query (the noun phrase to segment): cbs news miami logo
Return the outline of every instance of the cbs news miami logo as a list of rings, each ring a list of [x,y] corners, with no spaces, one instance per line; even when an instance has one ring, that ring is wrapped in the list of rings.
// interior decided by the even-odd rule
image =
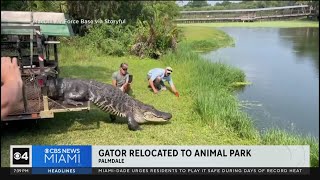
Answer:
[[[76,168],[85,167],[92,167],[92,155],[91,146],[87,145],[82,145],[84,146],[78,145],[10,145],[10,167],[42,167],[40,168],[47,167],[78,167]]]

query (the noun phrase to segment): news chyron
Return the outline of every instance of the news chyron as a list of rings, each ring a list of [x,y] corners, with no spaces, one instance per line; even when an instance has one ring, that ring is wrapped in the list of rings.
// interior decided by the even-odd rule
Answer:
[[[91,157],[91,146],[49,146],[19,145],[15,145],[10,147],[10,161],[11,173],[16,174],[91,174],[91,164],[92,166]]]
[[[112,145],[106,146],[80,145],[10,145],[10,173],[14,175],[47,174],[64,174],[68,175],[77,174],[103,174],[110,175],[116,174],[121,175],[128,174],[132,175],[137,174],[148,174],[205,175],[212,175],[221,174],[236,175],[240,174],[253,175],[258,174],[273,175],[277,174],[284,175],[306,175],[310,173],[310,147],[307,145],[296,145],[276,146],[272,145],[260,146],[242,146],[238,145],[232,146],[210,146],[196,145],[192,146],[160,145],[146,145],[128,146]]]

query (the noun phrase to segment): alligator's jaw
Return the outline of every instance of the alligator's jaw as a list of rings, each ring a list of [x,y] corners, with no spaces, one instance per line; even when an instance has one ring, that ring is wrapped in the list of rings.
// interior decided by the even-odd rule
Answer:
[[[164,122],[169,121],[161,118],[156,118],[158,119],[149,119],[145,121],[150,122]]]
[[[161,116],[158,116],[151,113],[146,112],[144,115],[144,120],[148,122],[164,122],[169,121],[172,117],[173,116],[169,113],[167,113],[161,112]]]

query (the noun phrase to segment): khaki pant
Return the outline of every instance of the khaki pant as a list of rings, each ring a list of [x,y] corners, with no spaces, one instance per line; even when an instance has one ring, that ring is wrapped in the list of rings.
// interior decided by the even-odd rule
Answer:
[[[157,88],[159,90],[160,90],[164,87],[165,87],[164,83],[161,78],[157,77],[153,82],[156,89]],[[148,82],[150,78],[150,77],[148,74],[147,76]]]

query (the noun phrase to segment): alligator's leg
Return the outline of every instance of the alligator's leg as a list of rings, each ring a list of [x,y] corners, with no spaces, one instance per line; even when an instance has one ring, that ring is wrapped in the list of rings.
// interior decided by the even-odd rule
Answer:
[[[116,116],[111,114],[110,115],[111,122],[114,122],[116,120]]]
[[[127,115],[128,121],[128,126],[129,130],[135,131],[138,130],[142,130],[142,129],[136,121],[131,113]]]
[[[66,104],[70,104],[75,106],[82,105],[84,105],[82,104],[84,103],[79,101],[83,101],[87,100],[85,91],[80,91],[76,92],[68,92],[64,94],[64,99],[63,103]]]
[[[63,102],[63,104],[68,104],[76,106],[81,105],[83,105],[83,102],[75,101],[71,99],[65,99]]]

